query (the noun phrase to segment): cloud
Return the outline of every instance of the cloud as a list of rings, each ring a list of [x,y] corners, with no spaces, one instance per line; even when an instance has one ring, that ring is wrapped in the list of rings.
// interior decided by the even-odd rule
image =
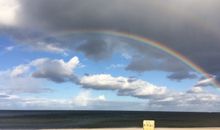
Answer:
[[[15,46],[9,46],[5,47],[6,52],[7,51],[11,51],[14,50]]]
[[[97,90],[113,90],[117,91],[117,94],[121,96],[131,96],[140,98],[144,98],[156,96],[161,96],[167,93],[167,88],[165,87],[159,87],[142,80],[130,80],[129,78],[123,77],[114,77],[108,74],[100,74],[96,75],[93,75],[85,76],[80,79],[80,83],[83,87],[84,88],[89,88]]]
[[[83,8],[88,2],[76,1],[72,2],[68,1],[53,1],[53,3],[51,6],[50,0],[44,1],[32,2],[24,0],[20,1],[21,7],[21,13],[17,15],[20,15],[21,21],[27,25],[31,23],[31,27],[39,25],[39,26],[44,28],[41,22],[46,19],[45,24],[46,28],[52,25],[52,28],[61,27],[61,28],[57,30],[58,32],[61,30],[67,30],[71,28],[76,28],[80,27],[84,28],[84,25],[93,26],[84,21],[89,21],[89,23],[101,23],[99,24],[94,24],[95,26],[98,25],[97,28],[102,28],[103,24],[108,27],[109,26],[111,27],[114,26],[119,29],[117,23],[122,23],[117,20],[120,20],[122,16],[126,17],[134,14],[128,12],[138,12],[132,8],[134,5],[150,5],[154,6],[158,2],[141,1],[133,3],[132,1],[126,2],[129,8],[125,8],[122,1],[120,2],[116,1],[112,1],[111,4],[116,2],[118,6],[109,8],[109,2],[102,2],[98,0],[93,2],[89,2],[90,6],[86,8],[88,9],[82,8],[78,8],[82,6]],[[114,52],[120,47],[125,45],[121,45],[120,41],[111,41],[111,38],[106,39],[101,36],[94,35],[90,36],[86,36],[87,38],[86,43],[80,44],[75,49],[82,52],[88,57],[96,60],[105,59],[111,57]],[[41,34],[33,32],[32,33],[25,31],[29,35],[20,36],[23,34],[21,33],[15,37],[19,36],[19,40],[21,36],[24,41],[27,41],[24,39],[31,39],[35,48],[51,51],[63,51],[64,48],[67,48],[69,48],[70,44],[60,43],[60,44],[65,47],[63,48],[59,46],[59,43],[49,42],[47,40],[52,38],[45,36]],[[73,12],[75,13],[68,14],[60,12],[53,15],[49,13],[51,11],[56,12],[59,10],[52,5],[61,5],[67,8],[68,12]],[[94,17],[87,19],[88,17],[93,16],[93,11],[95,11],[97,6],[96,2],[102,5],[98,8],[109,15],[98,14],[96,18]],[[132,66],[137,66],[133,63],[126,68],[131,70],[138,71],[146,71],[146,69],[139,68],[139,66],[135,67],[129,67]],[[59,17],[66,18],[70,20],[63,22],[59,22],[59,26],[55,25],[58,23],[51,19],[55,18],[57,22],[59,21]],[[130,20],[119,26],[125,27],[126,26],[131,27],[129,22],[134,20]],[[147,50],[141,49],[143,46],[140,45],[138,50],[141,54]],[[80,17],[80,22],[75,22],[76,17]],[[108,25],[104,23],[110,23],[106,21],[108,19],[113,22]],[[41,9],[39,13],[38,9],[42,7],[42,5],[46,7]],[[76,10],[80,10],[84,10],[82,14]],[[32,17],[32,13],[35,13],[35,17]],[[75,9],[71,7],[77,5]],[[84,15],[89,16],[84,18]],[[144,66],[144,63],[139,63]],[[32,6],[34,8],[28,8]],[[119,13],[113,13],[117,11]],[[150,9],[155,9],[151,7]],[[124,14],[120,16],[119,14]],[[114,17],[110,19],[109,17]],[[36,8],[38,11],[35,11]],[[64,26],[68,26],[67,28]]]
[[[18,96],[1,94],[0,99],[0,108],[6,108],[11,109],[15,107],[22,110],[32,109],[30,110],[49,110],[47,109],[56,110],[80,110],[78,109],[85,110],[134,110],[167,111],[193,111],[197,112],[202,111],[207,111],[208,110],[214,112],[218,112],[220,104],[219,99],[218,101],[219,96],[205,93],[206,92],[200,92],[196,95],[193,93],[189,93],[187,92],[181,96],[175,97],[171,97],[158,100],[140,101],[133,102],[131,101],[108,101],[110,100],[100,98],[102,95],[95,97],[91,96],[89,91],[81,91],[79,94],[71,99],[59,99],[37,98],[29,97],[23,98]]]
[[[180,71],[175,73],[174,73],[168,76],[169,79],[180,81],[184,79],[193,79],[197,78],[197,75],[195,73],[188,71]]]
[[[133,71],[134,72],[143,73],[149,71],[164,71],[169,73],[168,78],[179,81],[185,79],[191,79],[196,78],[196,76],[191,68],[187,67],[185,64],[166,53],[150,46],[137,41],[134,41],[128,38],[121,38],[116,36],[95,34],[89,34],[83,33],[85,34],[81,34],[80,38],[77,38],[77,35],[75,40],[77,44],[73,47],[70,43],[65,43],[63,44],[64,48],[72,48],[77,51],[81,52],[88,58],[96,61],[105,60],[110,58],[114,55],[129,53],[130,54],[130,58],[128,60],[128,64],[124,66],[125,70]],[[73,36],[69,37],[66,37],[66,39],[75,37]]]
[[[219,105],[218,99],[219,97],[218,95],[212,94],[205,91],[200,87],[195,87],[185,92],[181,92],[170,90],[167,87],[155,85],[143,80],[139,79],[130,78],[121,76],[115,77],[109,74],[98,74],[94,75],[86,75],[80,78],[78,78],[77,82],[73,81],[73,83],[76,83],[81,86],[85,89],[102,90],[110,90],[116,92],[118,96],[128,96],[137,98],[142,100],[147,108],[154,110],[154,108],[160,110],[166,110],[170,107],[170,110],[185,110],[190,107],[195,108],[199,106],[199,105],[211,103],[214,106]],[[79,63],[78,57],[72,57],[69,61],[65,62],[62,60],[42,58],[34,60],[27,64],[20,65],[16,67],[9,71],[1,72],[2,76],[1,85],[7,86],[7,89],[1,86],[0,87],[3,92],[12,93],[35,93],[50,92],[52,89],[40,87],[41,85],[37,78],[45,78],[53,81],[59,83],[61,83],[57,81],[58,78],[53,79],[50,75],[51,72],[58,73],[55,75],[62,79],[64,78],[63,82],[72,80],[65,80],[69,78],[75,73],[73,71]],[[41,103],[41,105],[47,107],[46,103],[51,104],[61,104],[66,105],[69,109],[72,105],[77,108],[84,108],[88,106],[88,108],[95,109],[93,108],[108,109],[105,107],[101,107],[100,104],[104,104],[109,107],[113,109],[115,104],[117,106],[114,101],[106,101],[105,95],[101,95],[96,97],[92,97],[90,91],[84,91],[80,93],[70,101],[68,100],[53,100],[45,101],[34,99],[26,100],[26,106],[32,107],[39,103],[39,107]],[[43,75],[42,77],[28,77],[28,73],[33,73],[32,75],[39,73]],[[18,72],[19,68],[25,68],[25,66],[29,68],[25,69]],[[32,84],[28,84],[28,82],[32,81]],[[139,109],[145,110],[144,107]],[[10,76],[15,72],[14,76]],[[12,82],[8,80],[14,80]],[[11,89],[8,89],[10,85]],[[3,74],[7,74],[7,76]],[[27,73],[26,75],[23,74]]]
[[[73,70],[78,66],[79,62],[79,61],[78,57],[73,57],[67,62],[66,62],[61,59],[54,59],[54,60],[46,58],[42,58],[36,59],[27,64],[22,64],[14,67],[13,69],[7,71],[9,72],[11,77],[17,77],[27,75],[31,73],[32,73],[32,77],[37,78],[43,78],[48,79],[55,82],[59,83],[69,81],[75,82],[76,83],[78,79],[77,78],[74,74]]]
[[[146,47],[142,45],[131,45],[128,47],[132,40],[124,40],[129,43],[128,45],[122,45],[121,41],[113,38],[106,38],[106,36],[88,35],[80,36],[86,43],[82,43],[76,40],[71,42],[67,41],[62,38],[45,34],[52,34],[70,30],[93,29],[108,29],[112,30],[130,32],[135,34],[148,35],[151,37],[151,31],[154,35],[158,29],[157,24],[161,26],[162,30],[165,25],[166,28],[169,23],[173,24],[176,20],[174,22],[168,21],[172,18],[173,10],[170,10],[162,5],[163,1],[156,2],[140,0],[139,2],[127,1],[125,7],[122,0],[119,2],[115,0],[111,2],[96,0],[92,2],[78,1],[71,1],[65,0],[61,2],[56,0],[54,1],[49,0],[43,1],[41,0],[36,2],[24,0],[20,1],[21,8],[20,13],[18,13],[21,28],[30,28],[35,31],[47,29],[43,34],[30,31],[25,31],[25,35],[22,35],[24,31],[21,33],[14,35],[16,39],[20,39],[34,46],[33,48],[53,52],[64,52],[68,48],[74,49],[81,52],[93,60],[103,60],[112,56],[116,52],[121,51],[122,54],[126,54],[123,51],[129,48],[134,47],[139,54],[134,56],[143,56],[143,58],[137,61],[133,58],[131,63],[127,66],[127,70],[142,72],[155,69],[156,70],[162,67],[152,68],[154,67],[149,68],[149,63],[145,65],[145,61],[148,57],[143,55],[147,55]],[[175,70],[168,70],[174,73],[169,76],[170,79],[181,80],[187,78],[192,78],[196,77],[187,70],[184,72],[173,72]],[[60,8],[54,8],[62,5],[66,10],[64,11]],[[164,58],[161,57],[165,63],[171,63]],[[100,5],[99,10],[103,10],[97,12],[97,4]],[[146,30],[149,30],[148,34],[142,33]],[[149,12],[157,12],[158,15],[152,14]],[[167,69],[161,69],[158,71],[167,71]],[[165,21],[165,23],[158,23],[158,21]],[[109,6],[110,5],[118,5],[116,6]],[[87,4],[91,6],[86,7]],[[137,6],[139,8],[132,8]],[[68,19],[67,21],[61,19]],[[9,32],[9,33],[16,32],[16,31]],[[78,45],[72,44],[73,42]],[[57,12],[52,14],[51,12]],[[24,23],[26,27],[23,27]],[[136,31],[140,29],[140,32]],[[184,71],[180,66],[181,70]],[[33,29],[34,27],[38,29]],[[155,60],[151,62],[156,62]]]
[[[80,106],[87,106],[92,103],[94,102],[98,102],[102,101],[101,102],[106,100],[106,99],[104,95],[101,95],[97,97],[91,97],[91,92],[87,90],[80,92],[75,98],[74,96],[73,103],[74,104]]]
[[[11,75],[10,71],[5,71],[0,74],[0,91],[9,94],[15,94],[28,93],[37,94],[41,93],[52,92],[53,90],[47,87],[44,87],[42,81],[37,80],[37,79],[26,76],[11,76]],[[30,83],[31,81],[31,85]]]
[[[184,92],[177,92],[171,93],[164,98],[162,99],[153,98],[152,100],[149,100],[149,104],[150,108],[154,108],[156,110],[161,110],[159,109],[168,110],[173,110],[180,111],[178,110],[189,111],[216,111],[215,107],[219,106],[220,104],[220,103],[218,100],[219,96],[218,95],[207,92],[201,88],[197,87],[196,87]],[[200,107],[203,106],[205,107]]]
[[[17,0],[10,0],[6,1],[4,0],[0,0],[0,25],[4,25],[9,26],[9,25],[11,26],[16,24],[17,20],[17,14],[16,16],[18,9],[19,11],[19,4]]]
[[[155,48],[149,45],[144,44],[138,41],[135,41],[131,39],[127,38],[123,38],[115,36],[107,35],[102,34],[101,36],[97,35],[93,34],[95,35],[90,36],[85,43],[81,44],[79,44],[79,47],[85,47],[84,50],[82,48],[81,50],[77,49],[78,51],[82,51],[88,58],[98,60],[96,59],[103,60],[104,60],[111,57],[112,55],[117,54],[121,54],[122,56],[126,53],[129,53],[130,57],[128,60],[128,64],[124,66],[125,70],[141,73],[143,73],[149,71],[159,71],[168,72],[169,74],[167,77],[172,80],[175,80],[180,81],[184,79],[193,79],[197,77],[197,76],[193,70],[181,61],[180,61],[172,56],[161,50]],[[88,36],[88,34],[84,34],[84,36]],[[95,39],[96,42],[92,41]]]
[[[25,98],[13,95],[8,95],[0,94],[2,97],[0,95],[0,109],[12,109],[16,108],[19,110],[69,110],[141,110],[143,107],[143,103],[139,102],[134,102],[114,101],[110,101],[102,98],[105,96],[101,95],[96,97],[91,96],[87,91],[81,91],[77,96],[72,98],[73,99],[57,99],[41,98],[25,97]],[[78,101],[82,101],[83,98],[83,103]]]
[[[40,42],[40,41],[36,43],[35,44],[35,48],[33,49],[40,50],[41,50],[49,52],[64,53],[65,53],[65,50],[64,49],[57,46],[56,47],[56,43],[47,43],[43,41],[44,42]]]
[[[126,66],[123,64],[111,64],[111,65],[106,68],[109,69],[117,69],[124,68]]]
[[[46,58],[42,58],[36,59],[30,62],[31,63],[23,64],[19,65],[5,71],[0,71],[0,90],[4,92],[11,93],[37,93],[52,92],[53,90],[47,87],[43,87],[43,83],[42,78],[50,80],[54,82],[59,83],[70,81],[77,84],[78,82],[78,78],[73,72],[79,63],[79,61],[78,57],[73,57],[67,62],[63,61],[62,59],[58,60],[59,59],[54,59],[54,60]]]
[[[41,51],[54,53],[58,53],[65,54],[68,49],[66,46],[62,46],[62,44],[65,40],[59,38],[59,39],[53,36],[51,36],[48,34],[49,32],[40,31],[35,29],[25,28],[16,27],[6,26],[1,26],[0,24],[0,34],[3,35],[8,36],[14,43],[18,43],[20,48],[27,50],[35,51]],[[17,46],[9,46],[5,48],[5,50],[10,51],[11,51]]]
[[[195,87],[203,87],[212,86],[212,83],[215,82],[216,78],[216,76],[210,76],[207,78],[203,78],[198,81],[195,85]]]
[[[175,96],[170,97],[162,100],[150,100],[149,105],[152,108],[154,108],[154,110],[162,110],[160,109],[167,110],[173,110],[180,111],[178,110],[189,111],[216,111],[216,108],[214,107],[218,107],[220,104],[220,103],[217,98],[220,96],[208,93],[195,93],[187,92],[185,93],[180,93]],[[201,107],[202,106],[204,107]]]
[[[31,66],[25,65],[20,65],[15,67],[11,70],[10,75],[12,77],[16,77],[21,76],[27,72],[29,71],[30,67]]]
[[[9,110],[15,108],[15,106],[19,105],[18,100],[18,96],[14,95],[7,94],[5,93],[1,93],[0,96],[0,109],[6,110],[7,108]]]
[[[193,88],[187,91],[187,93],[203,93],[205,91],[200,87],[193,87]]]
[[[24,98],[9,94],[1,93],[0,96],[0,108],[6,108],[10,109],[14,108],[21,109],[31,109],[38,110],[51,109],[55,110],[59,109],[66,110],[74,109],[76,110],[80,109],[91,110],[141,110],[176,111],[220,111],[216,108],[219,108],[220,104],[218,95],[213,94],[206,92],[203,88],[199,87],[195,87],[185,92],[172,91],[165,87],[160,87],[141,80],[129,80],[129,78],[123,77],[115,77],[108,75],[93,75],[86,80],[82,78],[81,83],[85,89],[89,89],[87,88],[98,90],[107,90],[116,91],[119,96],[129,96],[138,98],[143,100],[137,100],[136,102],[118,101],[110,101],[106,99],[105,95],[91,96],[91,91],[87,90],[84,90],[74,97],[70,99],[54,99],[40,98],[26,97]],[[29,79],[26,81],[35,83]],[[22,86],[19,82],[17,85]],[[18,90],[15,90],[17,95]],[[22,87],[18,88],[22,90]]]
[[[104,95],[102,95],[95,97],[91,96],[91,95],[90,91],[83,90],[85,91],[82,91],[76,96],[70,99],[55,99],[41,98],[25,97],[25,98],[13,95],[6,94],[2,93],[0,95],[0,109],[6,109],[10,110],[15,108],[19,110],[54,110],[87,110],[143,110],[144,106],[142,102],[135,102],[115,101],[110,101],[106,99]]]
[[[157,52],[147,53],[143,51],[141,51],[145,53],[133,56],[132,60],[131,61],[126,68],[126,70],[134,71],[142,73],[142,72],[149,71],[162,71],[170,73],[167,77],[172,80],[176,80],[179,81],[185,79],[193,79],[197,77],[195,73],[195,72],[181,61],[172,57],[167,54],[164,54],[164,52]],[[149,50],[150,49],[146,49],[145,51]]]
[[[70,81],[77,82],[77,78],[74,74],[73,76],[73,71],[79,63],[79,61],[77,57],[73,57],[73,58],[68,61],[69,62],[65,62],[62,60],[52,60],[44,58],[40,59],[39,59],[32,61],[31,65],[35,66],[36,70],[37,71],[33,72],[32,76],[36,78],[45,78],[53,81],[59,83],[67,81]]]
[[[12,36],[20,42],[18,43],[24,43],[21,45],[25,45],[32,48],[34,50],[38,50],[65,54],[67,51],[74,50],[81,52],[88,58],[97,61],[104,60],[110,58],[115,54],[120,55],[129,54],[129,58],[127,60],[130,62],[125,66],[125,70],[133,71],[136,72],[141,73],[154,70],[157,71],[164,71],[169,73],[168,78],[179,81],[185,79],[191,79],[197,77],[193,73],[191,69],[184,64],[168,54],[162,51],[137,41],[128,38],[124,38],[105,34],[86,33],[72,34],[71,33],[66,35],[54,37],[50,35],[50,36],[40,32],[34,32],[22,30],[17,32],[12,30],[13,34]],[[26,35],[21,32],[25,31]]]
[[[9,95],[2,93],[0,93],[0,99],[4,99],[10,97]]]
[[[106,41],[106,40],[101,38],[101,39],[99,38],[95,39],[97,38],[93,38],[89,39],[86,43],[82,44],[77,47],[77,50],[82,52],[89,58],[91,58],[97,60],[101,60],[112,56],[114,49],[114,47],[111,42]]]
[[[204,90],[200,87],[194,87],[191,89],[185,92],[180,92],[171,90],[166,87],[157,86],[149,83],[145,81],[136,79],[137,80],[129,80],[129,78],[123,77],[114,77],[110,75],[106,74],[100,74],[98,75],[88,75],[81,78],[80,83],[81,84],[83,88],[98,90],[107,90],[116,91],[118,96],[129,96],[134,97],[145,100],[145,107],[146,107],[153,110],[157,109],[160,110],[183,110],[187,111],[188,108],[191,108],[196,111],[195,108],[198,108],[198,111],[202,110],[200,111],[208,110],[208,108],[214,110],[213,106],[219,106],[220,104],[218,100],[219,96],[211,93],[209,93]],[[205,104],[209,105],[209,106],[203,109],[199,108]]]
[[[220,57],[219,50],[220,47],[219,42],[219,28],[218,24],[220,20],[220,17],[215,13],[219,11],[219,0],[203,1],[197,1],[192,3],[186,2],[177,3],[175,0],[166,1],[158,0],[160,1],[140,0],[136,1],[128,0],[121,0],[103,1],[99,0],[87,1],[76,0],[72,1],[66,0],[62,1],[56,0],[37,0],[39,1],[19,0],[20,10],[17,14],[20,28],[36,28],[33,30],[45,30],[50,31],[47,33],[56,33],[74,30],[91,29],[102,29],[119,31],[128,32],[150,38],[158,41],[184,55],[198,65],[205,69],[208,73],[216,75],[220,71],[218,58]],[[105,45],[98,46],[95,49],[93,45],[91,50],[85,49],[91,46],[90,44],[84,44],[77,49],[93,59],[104,59],[104,56],[110,57],[111,51],[107,50]],[[195,77],[191,74],[184,72],[186,74],[174,75],[170,76],[171,79],[176,78],[176,76],[178,81],[184,77],[190,78]],[[102,49],[106,51],[104,54],[98,49]],[[101,41],[93,41],[98,45]],[[145,51],[141,51],[142,54]],[[96,52],[91,52],[93,50]]]

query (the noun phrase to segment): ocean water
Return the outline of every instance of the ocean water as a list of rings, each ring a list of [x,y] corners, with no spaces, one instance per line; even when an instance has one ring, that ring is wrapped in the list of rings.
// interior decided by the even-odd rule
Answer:
[[[146,119],[155,120],[156,122],[156,127],[220,127],[220,113],[198,113],[176,112],[156,112],[134,111],[0,111],[0,128],[24,128],[28,129],[49,128],[98,128],[129,127],[142,127],[142,121]]]

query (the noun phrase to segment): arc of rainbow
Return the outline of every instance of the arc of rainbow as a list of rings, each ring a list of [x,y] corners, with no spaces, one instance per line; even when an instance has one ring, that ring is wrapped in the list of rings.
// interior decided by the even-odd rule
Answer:
[[[110,30],[76,30],[74,31],[67,31],[57,34],[60,35],[70,33],[76,34],[83,33],[92,33],[103,34],[115,36],[127,38],[129,38],[139,42],[147,44],[153,47],[163,51],[171,55],[177,59],[178,59],[191,68],[196,71],[202,74],[207,78],[211,78],[209,73],[208,73],[202,68],[196,64],[194,63],[186,57],[178,52],[166,46],[161,43],[150,39],[145,37],[140,36],[125,32],[114,31]],[[220,87],[220,85],[216,80],[212,81],[212,85],[219,87]],[[55,35],[57,35],[56,33]]]

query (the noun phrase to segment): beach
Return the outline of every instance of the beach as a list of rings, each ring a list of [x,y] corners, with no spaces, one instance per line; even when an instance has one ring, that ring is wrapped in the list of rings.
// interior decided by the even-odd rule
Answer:
[[[155,128],[155,130],[220,130],[220,127],[209,127],[201,128],[197,127],[199,128]],[[87,129],[81,128],[83,129],[58,129],[61,130],[143,130],[143,128],[96,128],[92,129],[94,128],[90,129],[86,128]],[[53,129],[40,129],[43,130],[55,130]]]

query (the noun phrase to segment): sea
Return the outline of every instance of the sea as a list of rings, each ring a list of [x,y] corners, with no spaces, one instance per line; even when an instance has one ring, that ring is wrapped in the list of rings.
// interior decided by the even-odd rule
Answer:
[[[0,129],[32,129],[51,128],[49,129],[58,128],[109,128],[132,127],[143,127],[143,120],[155,120],[156,124],[156,127],[220,127],[220,113],[210,113],[188,112],[166,112],[134,111],[95,111],[67,110],[63,111],[57,110],[40,110],[42,111],[30,110],[26,111],[22,110],[0,110]]]

